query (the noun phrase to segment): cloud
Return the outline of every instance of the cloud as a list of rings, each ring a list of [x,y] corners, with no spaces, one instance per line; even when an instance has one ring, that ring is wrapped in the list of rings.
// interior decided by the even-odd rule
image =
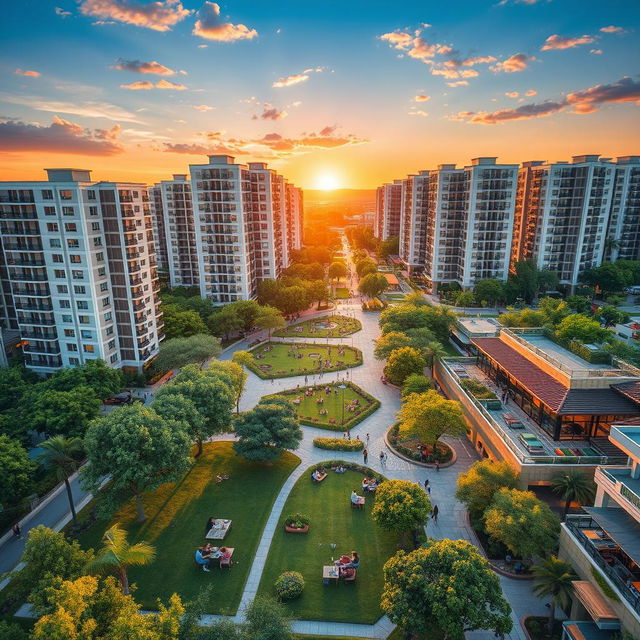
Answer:
[[[519,92],[506,92],[505,95],[506,96],[510,98],[517,98],[520,96]]]
[[[604,52],[603,51],[602,49],[591,49],[590,52],[591,54],[600,55]]]
[[[220,7],[217,3],[206,1],[197,14],[198,18],[196,22],[192,33],[206,39],[227,42],[233,42],[242,39],[252,39],[259,34],[255,29],[251,29],[243,24],[233,24],[229,22],[224,22],[220,16]]]
[[[120,131],[119,124],[107,130],[103,129],[90,130],[60,118],[54,115],[52,123],[48,126],[8,120],[0,121],[0,152],[44,152],[101,156],[115,155],[123,152],[123,148],[117,143],[117,136]]]
[[[511,73],[523,71],[528,67],[529,62],[535,61],[537,59],[532,56],[528,56],[523,53],[519,53],[513,55],[501,62],[499,62],[495,65],[490,67],[491,70],[496,73],[502,72]]]
[[[273,82],[272,87],[277,88],[281,88],[295,85],[306,81],[310,78],[308,74],[299,73],[297,74],[293,74],[289,76],[282,77]]]
[[[183,84],[175,83],[162,79],[155,83],[148,81],[138,81],[128,84],[120,85],[120,88],[131,90],[145,90],[160,89],[185,90],[189,87]]]
[[[631,77],[625,77],[612,84],[599,85],[580,91],[567,94],[566,103],[572,107],[575,114],[587,114],[595,112],[605,103],[613,103],[634,102],[640,105],[640,81],[632,79]]]
[[[425,111],[421,110],[412,110],[408,112],[408,115],[418,116],[422,116],[425,117],[429,115],[429,113]]]
[[[465,78],[469,78],[476,77],[480,74],[478,72],[472,69],[463,69],[457,70],[448,68],[432,67],[431,71],[432,75],[441,76],[450,79]]]
[[[382,40],[388,42],[392,46],[397,49],[403,50],[407,48],[412,44],[414,38],[410,33],[396,31],[383,34],[378,37]]]
[[[462,66],[474,66],[478,64],[487,64],[496,61],[496,58],[492,56],[480,56],[478,57],[471,57],[466,59],[462,61]]]
[[[259,117],[264,120],[270,120],[274,121],[286,118],[288,114],[285,109],[279,110],[271,105],[265,103],[263,111]],[[254,116],[254,120],[258,118],[258,116]]]
[[[14,70],[14,74],[17,75],[25,77],[32,77],[36,78],[41,76],[41,73],[37,71],[33,70],[23,70],[18,68]]]
[[[424,102],[428,101],[431,97],[431,96],[423,94],[418,94],[420,95],[417,95],[412,99],[416,102]]]
[[[211,110],[215,108],[213,107],[205,104],[201,104],[199,105],[192,105],[193,108],[202,112],[210,111]]]
[[[145,62],[137,60],[127,60],[119,59],[117,64],[111,67],[113,69],[145,74],[166,75],[173,75],[177,72],[173,70],[157,62],[158,61]]]
[[[468,86],[468,81],[464,80],[458,80],[460,81],[447,82],[446,84],[450,87]]]
[[[546,39],[544,44],[541,48],[541,51],[554,50],[562,50],[576,47],[585,44],[590,44],[594,42],[595,38],[589,35],[584,35],[577,37],[565,37],[554,34]]]
[[[63,18],[67,17],[71,15],[72,15],[70,11],[67,11],[59,7],[55,7],[55,11],[56,15],[60,16]]]
[[[531,6],[543,1],[545,0],[500,0],[496,6],[503,6],[509,4],[523,4]],[[551,0],[546,0],[549,1]]]
[[[491,125],[514,120],[519,120],[547,116],[562,110],[565,106],[563,102],[553,102],[549,101],[538,104],[523,105],[514,109],[505,109],[492,112],[461,112],[453,118],[463,120],[475,124],[484,124]]]
[[[623,28],[619,26],[609,25],[610,26],[603,27],[599,29],[600,32],[609,34],[616,33],[623,33],[624,29]]]
[[[525,96],[530,97],[537,95],[539,93],[535,90],[531,89],[532,90],[527,90],[524,94]]]
[[[135,0],[80,0],[80,12],[85,15],[98,17],[103,21],[115,21],[163,32],[170,31],[173,26],[190,15],[192,11],[185,9],[179,0],[161,0],[142,2]]]

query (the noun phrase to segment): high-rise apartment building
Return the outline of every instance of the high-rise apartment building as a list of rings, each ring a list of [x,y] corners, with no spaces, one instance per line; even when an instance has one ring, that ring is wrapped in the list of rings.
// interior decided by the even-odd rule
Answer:
[[[427,222],[428,218],[427,211],[429,179],[429,171],[420,171],[418,175],[410,175],[402,181],[401,208],[401,218],[399,234],[399,254],[411,274],[423,271],[426,259]]]
[[[157,354],[163,326],[159,302],[154,240],[146,187],[141,184],[91,181],[90,171],[77,169],[47,169],[48,181],[0,183],[0,233],[5,264],[3,268],[10,288],[10,304],[15,311],[15,324],[20,333],[27,366],[40,373],[47,373],[62,367],[79,365],[90,359],[101,358],[114,368],[127,367],[139,370]]]
[[[605,247],[605,258],[613,260],[619,259],[640,260],[640,156],[617,157],[613,190],[613,197],[607,234],[607,241]]]
[[[385,184],[377,188],[376,193],[376,206],[374,230],[374,235],[379,239],[383,241],[393,237],[399,237],[400,234],[402,197],[402,180],[394,180],[394,182]]]

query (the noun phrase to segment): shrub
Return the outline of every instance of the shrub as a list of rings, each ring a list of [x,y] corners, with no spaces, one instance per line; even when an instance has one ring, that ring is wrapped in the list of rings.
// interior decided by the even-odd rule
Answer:
[[[322,449],[344,451],[358,451],[364,449],[364,443],[360,440],[355,439],[351,440],[340,438],[316,437],[313,441],[314,446]]]
[[[415,448],[410,448],[402,444],[398,437],[399,427],[399,423],[390,428],[387,435],[388,442],[392,448],[399,453],[415,461],[422,461],[422,456],[419,450]],[[450,461],[452,457],[452,452],[451,448],[441,442],[437,442],[435,448],[435,454],[432,447],[427,456],[426,462],[430,464],[437,460],[442,464]]]
[[[477,399],[496,399],[497,395],[483,384],[476,380],[470,379],[461,380],[461,386]]]
[[[297,513],[287,516],[285,521],[286,525],[297,528],[302,528],[310,524],[310,518],[304,514]]]
[[[275,590],[279,599],[284,601],[298,598],[302,593],[304,589],[304,578],[299,572],[289,571],[281,574],[275,581]]]

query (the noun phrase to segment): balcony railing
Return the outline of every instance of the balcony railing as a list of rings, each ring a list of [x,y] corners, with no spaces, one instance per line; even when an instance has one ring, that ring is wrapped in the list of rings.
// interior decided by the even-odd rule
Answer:
[[[622,496],[635,508],[640,512],[640,494],[632,488],[629,484],[625,482],[625,477],[631,478],[631,469],[618,467],[612,468],[600,467],[599,470],[608,480],[614,484],[615,491]],[[639,487],[640,487],[640,481],[636,481]]]
[[[23,353],[38,354],[60,354],[60,347],[57,345],[41,346],[31,345],[33,344],[28,344],[23,347]]]

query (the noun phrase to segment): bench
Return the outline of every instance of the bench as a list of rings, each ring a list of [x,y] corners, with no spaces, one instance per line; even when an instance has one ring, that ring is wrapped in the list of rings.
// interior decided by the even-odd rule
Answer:
[[[323,481],[328,475],[326,472],[325,473],[320,475],[318,478],[314,478],[312,473],[311,477],[312,481],[315,482],[319,483]]]

